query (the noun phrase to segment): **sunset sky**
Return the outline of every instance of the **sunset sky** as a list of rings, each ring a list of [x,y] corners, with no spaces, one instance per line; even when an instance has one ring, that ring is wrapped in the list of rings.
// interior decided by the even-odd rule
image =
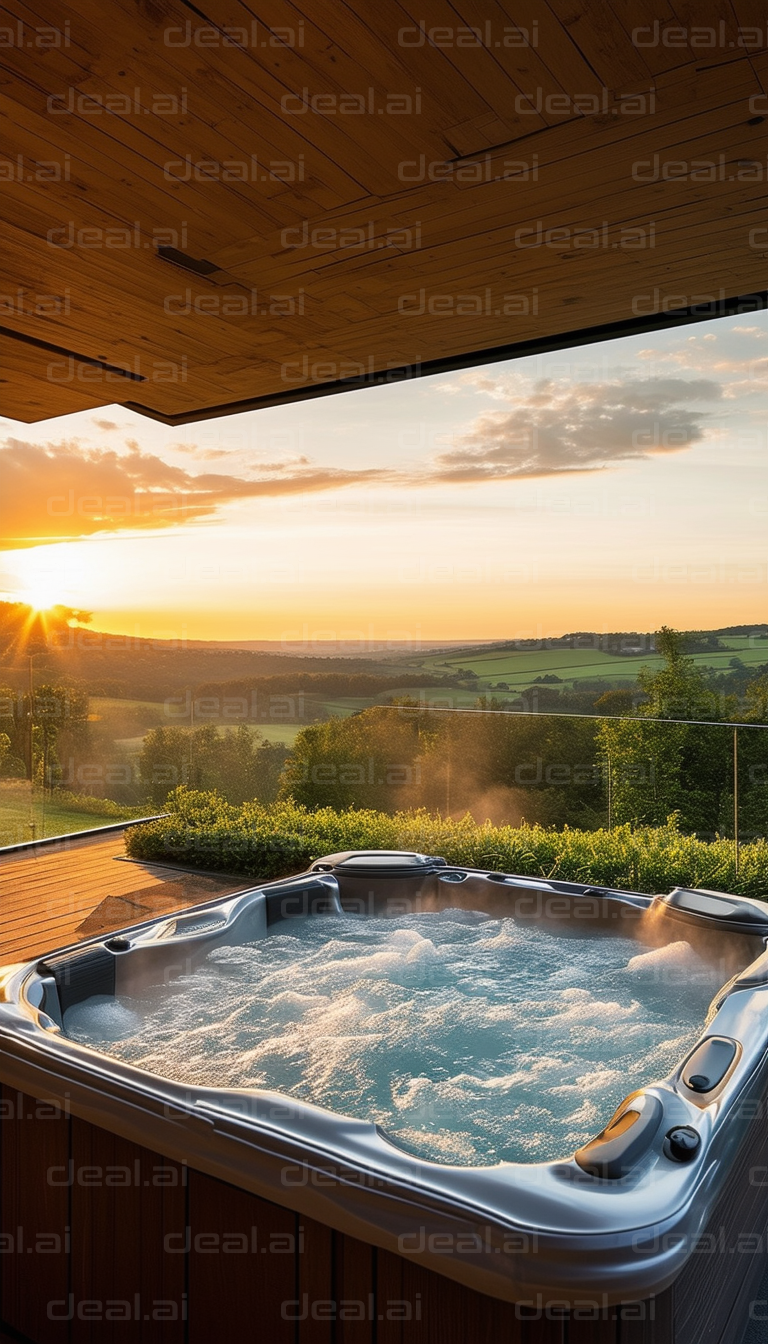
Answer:
[[[758,313],[502,364],[170,429],[116,406],[28,425],[0,418],[0,591],[39,606],[60,602],[93,610],[95,628],[151,637],[294,640],[412,640],[517,638],[580,630],[653,629],[664,623],[688,628],[765,621],[768,571],[768,315]]]

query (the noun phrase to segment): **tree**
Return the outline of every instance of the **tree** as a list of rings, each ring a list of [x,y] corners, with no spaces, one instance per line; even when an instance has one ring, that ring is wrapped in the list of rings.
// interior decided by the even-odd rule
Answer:
[[[664,666],[655,672],[643,667],[638,676],[638,684],[646,699],[639,707],[639,713],[645,717],[688,720],[717,719],[721,717],[718,697],[711,689],[703,672],[685,652],[686,644],[685,635],[664,625],[656,634],[656,650],[664,659]]]
[[[740,830],[744,839],[753,839],[765,836],[768,829],[768,726],[764,731],[755,729],[739,732],[740,816]],[[768,725],[768,673],[764,672],[747,684],[741,717],[747,723]]]
[[[178,727],[157,727],[146,734],[139,760],[141,779],[149,787],[152,800],[158,807],[163,805],[170,791],[183,784],[195,789],[216,791],[230,803],[240,803],[257,798],[268,802],[276,797],[280,775],[288,753],[282,745],[268,742],[247,726],[241,725],[236,730],[219,732],[215,726],[207,725],[191,731]]]
[[[704,673],[685,653],[685,640],[682,633],[663,626],[656,636],[656,646],[665,662],[659,670],[642,669],[637,680],[645,698],[638,708],[636,721],[603,721],[597,734],[607,775],[610,770],[613,821],[661,826],[672,813],[679,813],[681,830],[714,835],[723,826],[730,783],[731,733],[717,723],[723,719],[723,705],[709,687]],[[696,723],[705,719],[716,726]],[[676,722],[652,722],[658,720],[681,720]]]
[[[593,825],[602,822],[601,773],[596,757],[594,720],[548,715],[493,713],[442,714],[402,700],[397,711],[372,708],[346,719],[332,719],[301,731],[283,776],[280,792],[310,807],[368,807],[387,812],[420,805],[443,815],[462,816],[469,811],[476,820],[519,821],[520,817],[549,824]],[[496,703],[485,701],[481,708],[501,708]]]
[[[751,681],[747,687],[745,695],[746,705],[744,717],[747,722],[762,723],[768,724],[768,673],[764,673]]]
[[[637,698],[634,692],[628,688],[616,688],[605,692],[594,701],[594,709],[598,714],[625,717],[633,716],[637,707]]]
[[[399,702],[400,712],[374,707],[344,719],[334,718],[305,728],[298,735],[281,780],[280,796],[291,797],[309,807],[331,806],[339,810],[351,807],[373,808],[385,811],[408,805],[415,800],[414,790],[418,787],[419,707]]]
[[[24,760],[13,753],[11,739],[8,733],[0,732],[0,778],[23,778],[25,773]]]
[[[25,763],[24,772],[34,783],[51,787],[60,772],[59,747],[62,736],[83,740],[87,732],[89,699],[86,691],[79,686],[50,683],[35,687],[30,698],[29,692],[15,692],[9,687],[0,687],[0,728],[10,739],[10,756]],[[32,752],[30,761],[30,726]]]

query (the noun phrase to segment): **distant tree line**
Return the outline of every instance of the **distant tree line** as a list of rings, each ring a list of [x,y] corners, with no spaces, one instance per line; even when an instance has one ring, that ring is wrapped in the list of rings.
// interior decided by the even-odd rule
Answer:
[[[392,690],[456,684],[459,677],[426,673],[403,673],[387,675],[359,671],[350,673],[298,671],[199,683],[191,692],[195,699],[222,697],[240,697],[248,700],[254,690],[268,696],[275,694],[295,694],[299,691],[331,697],[351,696],[356,697],[370,696]]]

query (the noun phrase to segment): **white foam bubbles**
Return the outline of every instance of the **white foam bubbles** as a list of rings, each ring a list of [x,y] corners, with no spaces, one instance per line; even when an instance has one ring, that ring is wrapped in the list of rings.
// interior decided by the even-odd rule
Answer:
[[[684,941],[678,941],[632,956],[627,965],[627,972],[634,976],[654,980],[661,984],[673,984],[682,985],[690,983],[694,979],[709,982],[711,974],[709,965],[698,956],[690,944]]]
[[[327,915],[285,925],[258,943],[214,950],[197,970],[164,988],[150,990],[142,1001],[91,1000],[68,1011],[64,1030],[135,1064],[184,1083],[224,1088],[263,1087],[379,1124],[397,1143],[430,1160],[466,1164],[547,1160],[568,1155],[603,1125],[627,1092],[666,1075],[698,1035],[721,975],[696,957],[697,975],[683,981],[660,974],[659,968],[694,966],[688,943],[640,953],[636,942],[622,937],[561,937],[543,927],[455,910],[387,919]]]
[[[123,1002],[111,996],[98,995],[71,1006],[63,1015],[63,1026],[65,1034],[84,1043],[94,1044],[124,1040],[136,1035],[142,1027],[142,1016]]]

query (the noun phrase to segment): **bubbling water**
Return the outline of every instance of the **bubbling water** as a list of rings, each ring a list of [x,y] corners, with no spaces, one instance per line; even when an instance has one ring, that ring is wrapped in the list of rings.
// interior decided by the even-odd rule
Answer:
[[[95,997],[70,1008],[63,1019],[66,1034],[140,1068],[186,1084],[223,1088],[267,1088],[346,1115],[376,1122],[403,1148],[428,1160],[463,1165],[543,1161],[567,1156],[600,1128],[628,1092],[666,1076],[699,1035],[710,1001],[723,980],[722,971],[701,960],[686,941],[649,951],[629,937],[560,937],[543,927],[456,910],[386,919],[326,916],[288,923],[259,942],[212,950],[194,972],[133,999]]]

